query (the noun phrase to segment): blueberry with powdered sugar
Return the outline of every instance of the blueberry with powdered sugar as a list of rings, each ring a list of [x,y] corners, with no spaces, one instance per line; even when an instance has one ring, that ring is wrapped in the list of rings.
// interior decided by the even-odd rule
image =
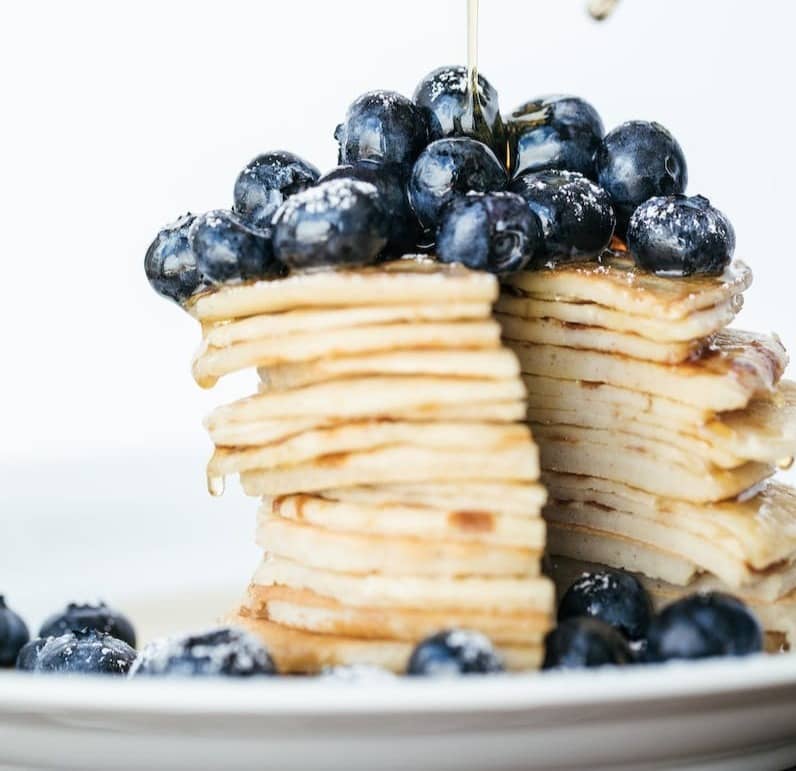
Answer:
[[[669,131],[658,123],[637,120],[621,124],[605,136],[595,155],[595,163],[598,182],[611,196],[617,215],[617,235],[624,238],[630,217],[635,209],[645,201],[655,196],[680,194],[684,192],[687,184],[687,167],[685,157],[679,144]]]
[[[651,602],[644,588],[636,578],[628,573],[616,570],[604,570],[593,573],[585,573],[572,584],[561,599],[558,614],[559,622],[572,618],[581,617],[597,618],[615,628],[630,640],[637,641],[645,638],[653,614]]]
[[[735,234],[732,225],[723,213],[711,205],[708,199],[700,195],[689,197],[678,195],[650,199],[637,208],[630,219],[627,235],[628,249],[638,266],[646,270],[661,275],[674,277],[698,274],[720,275],[731,261],[735,246]]]
[[[59,636],[67,632],[90,629],[105,633],[125,642],[134,648],[136,644],[136,635],[132,624],[128,618],[119,612],[110,608],[103,601],[96,604],[87,604],[69,603],[65,609],[52,615],[45,620],[40,629],[39,636],[43,638]]]
[[[334,179],[320,184],[288,199],[278,211],[273,220],[273,243],[276,256],[292,269],[361,266],[374,263],[387,243],[390,235],[390,217],[375,185],[353,179]]]
[[[246,224],[255,229],[267,230],[276,211],[287,198],[312,186],[317,182],[320,174],[319,169],[293,153],[285,151],[273,151],[256,156],[241,172],[235,182],[233,211]]]
[[[366,159],[381,164],[394,164],[408,174],[415,160],[428,142],[428,127],[425,115],[412,101],[400,94],[392,91],[376,90],[361,95],[348,108],[344,122],[336,128],[335,137],[339,144],[339,163],[349,165]]]
[[[19,671],[24,671],[31,672],[35,670],[41,650],[51,638],[43,637],[39,637],[28,642],[20,649],[16,659],[15,668]]]
[[[628,642],[620,632],[597,618],[579,617],[568,619],[560,623],[555,629],[548,633],[545,639],[545,654],[543,669],[574,669],[598,667],[608,665],[622,665],[634,662],[634,656]]]
[[[540,220],[544,236],[544,247],[539,260],[529,267],[540,267],[542,263],[568,262],[594,259],[600,255],[609,244],[614,231],[615,217],[608,194],[591,180],[576,172],[552,170],[539,172],[524,172],[514,179],[509,186],[509,190],[522,196],[530,208]]]
[[[270,654],[257,638],[246,632],[232,628],[221,628],[202,633],[154,641],[146,646],[136,660],[130,671],[130,677],[161,676],[194,677],[213,677],[218,676],[243,678],[275,675],[277,671]]]
[[[50,637],[39,647],[36,656],[31,652],[23,664],[32,665],[30,671],[38,673],[87,674],[122,675],[127,673],[136,657],[136,650],[126,643],[111,636],[92,629],[85,629],[78,631],[71,631],[56,637]]]
[[[502,672],[504,668],[503,662],[486,636],[478,632],[460,629],[452,629],[437,633],[423,640],[413,650],[408,663],[407,674],[437,677],[451,677],[465,674],[486,674]]]
[[[205,283],[201,273],[197,267],[196,258],[188,240],[188,233],[195,219],[195,215],[188,213],[161,229],[148,248],[145,256],[144,265],[147,278],[157,293],[179,303],[183,303],[204,287]]]

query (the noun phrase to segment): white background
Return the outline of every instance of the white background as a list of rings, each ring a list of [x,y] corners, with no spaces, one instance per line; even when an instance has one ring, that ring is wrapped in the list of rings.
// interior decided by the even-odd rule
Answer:
[[[204,498],[202,468],[209,447],[200,420],[214,405],[249,390],[238,380],[207,394],[189,376],[189,361],[200,335],[194,321],[149,290],[142,266],[145,249],[160,226],[184,212],[230,206],[233,182],[240,168],[259,151],[281,148],[297,151],[326,171],[336,160],[333,131],[351,100],[366,89],[389,88],[411,95],[417,80],[437,65],[463,62],[465,53],[465,0],[222,2],[36,2],[5,4],[0,12],[0,207],[2,286],[0,297],[0,462],[3,472],[0,527],[25,515],[30,543],[40,543],[42,510],[73,512],[84,498],[108,506],[80,535],[47,524],[47,560],[67,559],[76,540],[91,542],[95,526],[123,534],[118,551],[135,535],[154,545],[181,538],[199,548],[210,534],[228,547],[248,539],[254,505],[236,493],[211,506]],[[706,194],[733,219],[738,237],[737,254],[752,264],[756,277],[740,325],[780,333],[788,348],[796,349],[796,210],[796,115],[793,96],[795,4],[776,0],[622,0],[613,19],[597,25],[584,14],[585,0],[482,0],[480,66],[498,90],[504,112],[540,93],[570,92],[590,99],[609,127],[631,118],[655,119],[672,130],[687,154],[691,192]],[[118,510],[119,489],[162,519],[151,532],[139,533],[140,513]],[[0,575],[25,548],[19,526],[14,539],[0,533]],[[110,570],[119,555],[105,554]]]

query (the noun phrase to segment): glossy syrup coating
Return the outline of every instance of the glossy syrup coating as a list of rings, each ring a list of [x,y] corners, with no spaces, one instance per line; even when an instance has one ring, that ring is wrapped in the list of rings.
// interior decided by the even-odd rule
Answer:
[[[293,153],[285,151],[273,151],[257,156],[241,171],[234,185],[234,200],[233,211],[245,224],[255,229],[267,230],[273,216],[281,204],[289,197],[314,185],[320,176],[319,169]]]
[[[436,677],[452,677],[471,674],[489,674],[503,671],[503,664],[489,639],[479,632],[460,629],[452,629],[439,632],[418,643],[411,654],[406,674]]]
[[[696,659],[726,656],[742,656],[760,652],[763,648],[763,632],[757,619],[740,600],[724,593],[705,593],[692,595],[670,604],[654,619],[649,629],[646,658],[650,661],[665,661],[673,659]]]
[[[617,215],[617,234],[624,239],[629,220],[634,210],[645,201],[655,196],[681,194],[686,190],[688,176],[685,156],[679,144],[668,130],[656,122],[630,121],[615,128],[604,137],[595,155],[595,162],[598,182],[611,196]]]
[[[161,229],[147,250],[144,262],[145,272],[148,280],[157,293],[174,301],[182,304],[203,287],[204,281],[196,263],[196,259],[188,240],[188,234],[196,216],[189,213]]]
[[[477,94],[472,94],[469,89],[467,67],[460,65],[438,67],[424,77],[417,86],[413,97],[415,102],[425,113],[429,127],[429,137],[431,141],[447,137],[470,137],[486,143],[502,163],[506,156],[505,128],[500,112],[497,92],[487,79],[479,74],[477,80]]]
[[[241,630],[225,627],[198,634],[194,634],[154,641],[146,646],[137,659],[130,672],[131,677],[167,676],[172,677],[229,677],[244,678],[276,674],[276,667],[266,648],[252,635]]]
[[[136,646],[136,635],[132,624],[126,616],[110,608],[105,603],[101,602],[96,604],[83,604],[71,603],[62,611],[56,613],[47,618],[42,625],[39,632],[39,638],[56,637],[70,631],[78,631],[84,629],[92,629],[107,634],[126,643],[132,647]]]
[[[437,256],[440,261],[448,263],[459,262],[474,270],[482,270],[501,275],[507,274],[521,270],[543,249],[544,240],[540,222],[521,196],[507,192],[471,193],[464,197],[454,200],[443,210],[441,222],[437,236]]]
[[[525,103],[513,111],[506,120],[511,175],[515,176],[523,171],[538,171],[552,169],[575,171],[596,180],[594,155],[604,135],[603,123],[596,109],[586,101],[578,97],[563,95],[552,95],[538,98]]]
[[[552,170],[540,172],[523,172],[510,183],[509,189],[523,197],[530,208],[538,217],[543,228],[545,246],[542,263],[582,261],[597,258],[609,244],[615,228],[615,216],[608,194],[596,184],[577,172]],[[532,267],[541,267],[537,260]]]
[[[92,629],[77,630],[55,637],[46,638],[44,643],[39,649],[31,670],[35,673],[89,674],[123,675],[127,673],[136,657],[136,651],[126,643],[111,636]]]
[[[30,639],[28,628],[24,621],[19,615],[6,605],[4,597],[0,594],[0,668],[14,666],[19,652]]]
[[[600,572],[584,574],[573,583],[561,599],[558,614],[559,622],[572,618],[581,617],[596,618],[617,629],[629,640],[636,641],[644,639],[653,616],[651,601],[645,589],[635,577],[623,571],[613,570],[605,570]]]
[[[273,223],[274,250],[278,258],[292,269],[361,266],[374,263],[387,243],[390,232],[390,219],[375,185],[346,178],[327,181],[288,199],[276,214]]]
[[[375,186],[384,209],[387,213],[389,234],[382,253],[386,257],[398,257],[415,251],[420,235],[420,227],[414,212],[410,205],[404,176],[400,168],[394,165],[375,163],[371,161],[362,161],[356,164],[339,166],[322,176],[319,183],[337,179],[352,179],[371,184]]]
[[[415,163],[409,183],[409,199],[422,227],[437,228],[442,211],[450,202],[471,192],[493,192],[505,189],[507,181],[506,171],[490,149],[483,143],[470,138],[459,137],[442,139],[432,142],[423,152]]]
[[[639,206],[631,217],[627,233],[628,249],[639,267],[663,276],[683,277],[696,274],[720,275],[730,263],[735,249],[735,233],[730,221],[703,196],[677,196],[651,198]]]
[[[595,618],[585,617],[569,618],[562,622],[545,637],[545,656],[543,669],[574,669],[598,667],[608,665],[623,665],[633,662],[633,654],[627,641],[621,633],[611,626]]]
[[[188,239],[196,259],[197,267],[206,278],[217,284],[237,280],[277,278],[284,273],[284,267],[274,256],[270,233],[251,229],[243,223],[231,212],[224,210],[213,210],[197,217],[190,229]]]
[[[422,111],[409,99],[394,91],[376,90],[361,95],[348,108],[344,122],[336,128],[335,137],[339,144],[339,160],[341,164],[352,164],[365,159],[382,164],[394,164],[407,175],[414,162],[429,140],[427,120]]]

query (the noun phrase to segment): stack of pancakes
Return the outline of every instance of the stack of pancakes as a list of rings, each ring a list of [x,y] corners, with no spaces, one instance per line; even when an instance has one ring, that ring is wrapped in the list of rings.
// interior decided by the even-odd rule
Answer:
[[[543,475],[550,497],[545,512],[554,577],[561,588],[568,586],[577,572],[595,563],[633,571],[645,577],[654,597],[661,603],[700,589],[717,588],[742,597],[756,609],[767,631],[796,640],[796,492],[769,479],[778,466],[788,465],[796,451],[796,384],[781,380],[788,359],[779,339],[725,328],[742,306],[742,293],[752,283],[750,270],[737,262],[720,277],[665,278],[639,272],[621,255],[609,253],[599,262],[517,274],[507,280],[496,307],[506,343],[517,353],[528,392],[528,422],[540,447]]]
[[[194,377],[205,387],[228,373],[255,366],[260,376],[259,393],[215,410],[206,423],[216,449],[207,469],[210,488],[218,491],[225,476],[239,473],[245,493],[262,498],[256,537],[266,556],[254,575],[246,600],[231,620],[261,636],[283,672],[314,672],[333,665],[371,664],[404,671],[413,646],[425,636],[453,626],[481,631],[493,640],[511,670],[538,667],[554,601],[552,583],[539,572],[545,539],[538,455],[525,419],[525,393],[515,355],[503,347],[491,307],[499,292],[494,276],[418,259],[406,259],[368,269],[295,275],[282,280],[226,287],[198,298],[190,310],[203,326],[203,345],[194,362]]]

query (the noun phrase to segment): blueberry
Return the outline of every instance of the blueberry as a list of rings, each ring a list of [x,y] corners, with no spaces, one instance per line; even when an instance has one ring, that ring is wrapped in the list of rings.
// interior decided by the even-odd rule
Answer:
[[[620,631],[629,640],[636,641],[645,639],[652,616],[652,608],[650,600],[644,588],[634,576],[622,571],[606,570],[595,573],[585,574],[573,583],[564,595],[559,606],[558,621],[579,617],[591,617],[599,619]]]
[[[388,240],[383,250],[385,256],[397,257],[414,251],[420,234],[419,223],[410,205],[402,172],[397,166],[377,164],[371,161],[362,161],[354,165],[339,166],[324,175],[319,181],[324,182],[332,180],[348,178],[375,185],[382,204],[388,216]]]
[[[539,172],[523,172],[511,182],[509,189],[522,196],[540,220],[544,235],[544,246],[543,255],[545,259],[562,262],[594,259],[600,255],[610,242],[615,227],[615,217],[608,194],[596,184],[577,172],[551,170]]]
[[[196,216],[189,213],[161,229],[148,249],[145,256],[145,273],[150,283],[156,292],[179,303],[183,303],[204,286],[203,278],[196,264],[196,259],[188,241],[188,232]]]
[[[651,661],[664,661],[672,659],[697,659],[722,656],[742,656],[762,651],[763,645],[763,633],[757,620],[741,601],[729,595],[718,593],[708,593],[689,596],[669,605],[654,619],[649,629],[648,638],[647,659]]]
[[[595,161],[598,183],[611,195],[617,215],[617,234],[624,238],[629,220],[635,208],[648,199],[656,196],[682,194],[687,186],[687,170],[686,161],[681,147],[667,129],[654,122],[632,121],[620,125],[605,136],[595,155]]]
[[[180,677],[207,676],[250,677],[276,674],[275,664],[268,652],[257,639],[250,634],[233,628],[220,628],[204,633],[157,641],[146,646],[131,669],[130,676],[176,676]]]
[[[429,126],[429,140],[435,140],[447,137],[468,136],[487,143],[502,162],[506,155],[505,131],[499,108],[497,92],[485,77],[478,75],[477,103],[472,99],[468,86],[467,68],[462,65],[439,67],[420,80],[413,97],[416,104],[424,110]]]
[[[428,127],[425,115],[412,101],[395,92],[379,90],[366,93],[357,98],[348,108],[344,122],[337,127],[335,135],[340,147],[339,158],[341,164],[350,164],[365,160],[386,164],[394,164],[407,174],[415,160],[428,142]]]
[[[464,674],[483,674],[503,672],[503,663],[489,640],[480,633],[468,630],[452,629],[437,633],[421,641],[413,650],[408,665],[407,674],[440,677],[449,677]]]
[[[415,163],[409,184],[410,201],[422,225],[428,228],[437,228],[443,208],[453,200],[470,192],[492,192],[504,189],[507,181],[506,171],[486,144],[469,138],[450,138],[433,141],[423,152]]]
[[[472,269],[488,271],[497,274],[505,274],[522,270],[543,247],[543,233],[538,217],[532,212],[521,196],[506,192],[490,193],[471,193],[450,203],[443,211],[437,238],[437,254],[440,262],[459,262]]]
[[[552,169],[575,171],[595,180],[594,155],[601,142],[604,132],[602,120],[593,106],[578,97],[557,95],[544,97],[525,103],[512,112],[506,121],[511,173],[514,177],[522,171],[538,171]]]
[[[628,643],[621,633],[609,625],[595,618],[583,617],[566,619],[545,637],[545,656],[543,668],[575,669],[597,667],[605,665],[621,665],[633,662],[633,655]]]
[[[49,638],[41,637],[29,641],[19,651],[16,661],[16,669],[20,671],[34,671],[37,667],[40,652],[47,642]]]
[[[661,275],[676,276],[686,276],[694,274],[720,274],[731,261],[735,246],[735,234],[732,225],[724,214],[710,205],[709,200],[702,196],[687,197],[679,195],[652,198],[639,206],[631,217],[627,233],[627,246],[635,261],[641,268]]]
[[[71,631],[59,636],[47,638],[39,650],[32,672],[98,674],[122,675],[127,673],[136,657],[136,651],[126,643],[111,636],[92,629],[86,629],[78,631]]]
[[[318,185],[288,199],[274,217],[274,247],[277,257],[292,269],[367,265],[373,263],[387,243],[390,230],[390,218],[384,208],[375,185],[351,179],[335,179]]]
[[[6,605],[4,597],[0,594],[0,668],[7,667],[14,667],[19,651],[30,639],[27,626],[21,617]]]
[[[246,224],[255,229],[267,229],[275,212],[285,199],[314,185],[317,181],[320,173],[317,168],[293,153],[282,151],[274,151],[257,156],[242,171],[235,182],[233,211]]]
[[[189,231],[189,242],[195,256],[197,265],[202,274],[215,283],[221,283],[241,279],[261,279],[276,278],[283,274],[283,266],[275,259],[270,234],[252,229],[243,224],[233,213],[223,210],[214,210],[197,217]]]
[[[106,604],[101,602],[95,605],[70,603],[63,611],[52,615],[44,621],[39,633],[40,637],[60,636],[66,632],[87,629],[93,629],[99,632],[105,633],[126,643],[132,647],[136,646],[136,637],[134,629],[130,621],[123,615],[109,608]]]

